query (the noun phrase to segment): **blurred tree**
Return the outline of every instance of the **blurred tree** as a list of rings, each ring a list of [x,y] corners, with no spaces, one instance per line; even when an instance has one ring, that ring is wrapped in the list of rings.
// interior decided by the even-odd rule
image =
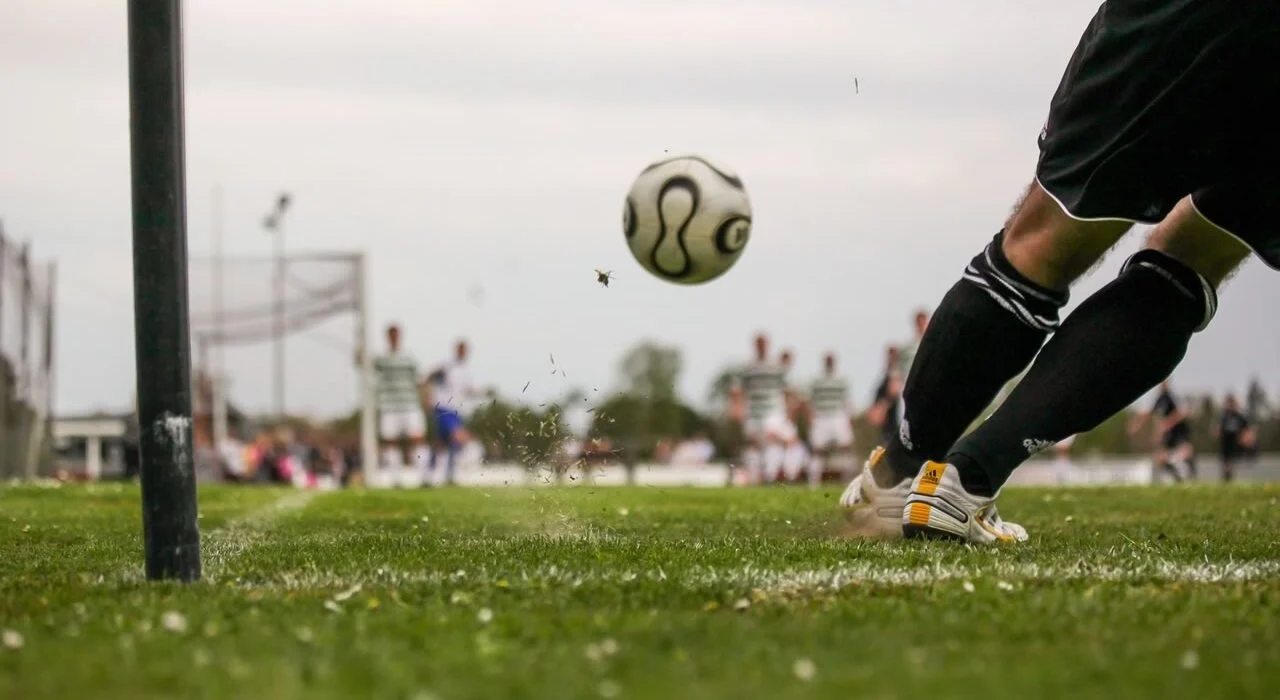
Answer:
[[[676,386],[682,367],[681,353],[678,348],[663,346],[650,341],[643,341],[624,354],[620,367],[625,392],[651,399],[674,399],[676,395]]]
[[[607,438],[620,452],[624,464],[633,467],[638,460],[652,459],[657,441],[661,439],[677,440],[690,437],[699,432],[713,433],[713,426],[695,410],[679,399],[677,387],[682,365],[680,349],[646,341],[638,344],[625,353],[619,364],[620,383],[622,390],[595,407],[590,432],[591,437]]]
[[[330,421],[326,426],[327,431],[336,437],[343,439],[358,439],[359,435],[362,418],[362,411],[358,408],[348,414]]]
[[[711,438],[716,431],[715,426],[691,407],[676,399],[647,400],[643,397],[629,393],[618,393],[609,397],[595,409],[590,435],[607,439],[624,450],[635,451],[637,459],[645,460],[653,458],[656,441],[661,438],[686,439],[700,432],[706,433]]]

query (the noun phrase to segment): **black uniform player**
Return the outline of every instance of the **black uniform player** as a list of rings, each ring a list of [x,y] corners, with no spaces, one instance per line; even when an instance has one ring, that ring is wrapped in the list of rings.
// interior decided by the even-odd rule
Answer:
[[[871,408],[869,412],[872,423],[880,429],[883,438],[886,442],[896,437],[899,428],[900,396],[903,379],[899,374],[900,358],[900,351],[897,346],[891,345],[886,348],[886,361],[885,372],[875,392]]]
[[[1233,480],[1237,464],[1249,452],[1252,442],[1252,427],[1247,417],[1241,412],[1239,404],[1235,396],[1228,393],[1215,431],[1219,441],[1222,464],[1222,481],[1227,482]]]
[[[1130,426],[1130,433],[1135,432],[1148,417],[1154,416],[1157,442],[1153,460],[1158,469],[1170,475],[1175,482],[1181,482],[1185,476],[1194,479],[1197,474],[1190,422],[1178,399],[1171,389],[1169,383],[1166,381],[1161,383],[1160,390],[1150,411],[1139,416],[1140,420]]]
[[[951,536],[977,543],[1025,539],[1025,530],[1000,520],[993,500],[1013,470],[1031,455],[1071,435],[1090,430],[1167,378],[1182,360],[1191,336],[1207,327],[1217,308],[1217,289],[1253,251],[1271,266],[1280,268],[1280,132],[1273,126],[1273,105],[1280,104],[1280,3],[1273,0],[1106,0],[1086,28],[1050,102],[1034,180],[1001,231],[971,262],[936,310],[905,382],[902,427],[883,455],[867,463],[875,488],[861,486],[848,508],[883,513],[902,502],[901,528],[906,534]],[[1072,283],[1092,268],[1136,222],[1157,223],[1143,250],[1126,261],[1118,278],[1085,300],[1065,321],[1058,322]],[[1006,383],[1030,365],[1030,369],[997,410],[968,435],[961,435]]]

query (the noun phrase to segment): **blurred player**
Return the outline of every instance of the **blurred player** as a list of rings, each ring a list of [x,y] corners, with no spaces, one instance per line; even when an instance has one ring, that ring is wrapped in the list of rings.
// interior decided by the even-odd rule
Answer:
[[[1076,436],[1072,435],[1056,443],[1054,447],[1055,452],[1054,465],[1054,469],[1057,480],[1059,484],[1065,484],[1070,483],[1074,469],[1074,465],[1071,454],[1071,450]]]
[[[852,463],[854,442],[851,419],[854,412],[849,397],[848,383],[836,373],[836,360],[832,352],[824,356],[822,374],[814,383],[810,391],[809,409],[811,414],[809,435],[813,456],[810,462],[810,484],[815,486],[820,482],[824,471],[834,465],[839,457],[839,463]]]
[[[417,363],[401,351],[401,330],[393,323],[386,328],[387,354],[374,359],[376,382],[375,392],[378,414],[378,435],[383,468],[400,470],[412,461],[420,468],[425,460],[426,444],[426,426]],[[404,446],[407,441],[413,460],[406,458]]]
[[[450,486],[454,483],[457,455],[470,438],[463,421],[463,415],[472,400],[482,395],[473,386],[467,366],[468,346],[465,340],[460,340],[456,343],[454,357],[432,373],[434,417],[437,430],[437,446],[432,452],[429,468],[429,481],[437,481],[437,457],[443,451],[447,457],[443,483]]]
[[[797,391],[791,379],[791,372],[794,367],[794,353],[790,350],[784,350],[780,356],[780,362],[783,372],[786,425],[781,429],[782,445],[782,473],[785,481],[791,482],[798,481],[802,471],[809,460],[807,447],[801,437],[799,429],[805,407],[804,397],[801,392]]]
[[[886,348],[884,373],[875,393],[872,404],[868,411],[868,418],[872,425],[880,429],[885,445],[897,436],[900,411],[900,401],[901,387],[905,377],[899,373],[901,352],[897,346],[891,345]]]
[[[777,479],[781,472],[784,453],[783,446],[788,433],[788,422],[786,414],[785,377],[782,366],[769,361],[768,337],[760,333],[754,340],[754,360],[742,370],[740,378],[745,407],[744,433],[753,459],[748,466],[754,479],[759,482],[769,483]]]
[[[913,327],[913,335],[910,341],[902,346],[898,356],[898,365],[897,369],[900,376],[905,379],[915,358],[915,356],[928,328],[930,316],[926,310],[920,309],[915,312],[912,319]]]
[[[1194,479],[1196,475],[1194,447],[1192,443],[1190,422],[1178,399],[1171,390],[1168,380],[1160,383],[1160,390],[1151,410],[1137,415],[1129,427],[1130,434],[1135,434],[1154,415],[1159,417],[1155,422],[1156,444],[1153,454],[1153,463],[1157,469],[1167,474],[1177,483],[1187,478]]]
[[[1215,437],[1219,442],[1222,465],[1222,482],[1229,482],[1233,480],[1238,462],[1247,454],[1253,442],[1253,430],[1249,420],[1240,409],[1240,405],[1234,394],[1227,394],[1219,420],[1214,429]]]
[[[1193,335],[1207,327],[1216,312],[1219,287],[1252,252],[1280,269],[1280,174],[1280,134],[1272,125],[1272,105],[1280,103],[1280,3],[1248,0],[1104,0],[1084,32],[1060,80],[1040,137],[1036,175],[1005,225],[973,259],[937,307],[915,357],[903,391],[904,417],[899,436],[869,462],[859,494],[848,506],[851,517],[876,518],[884,531],[891,530],[889,514],[899,506],[900,534],[986,543],[1026,540],[1027,530],[1000,519],[995,500],[1012,472],[1031,455],[1071,435],[1089,431],[1142,396],[1176,370]],[[1136,222],[1155,224],[1143,250],[1128,258],[1116,279],[1089,297],[1060,323],[1072,283],[1095,266]],[[964,433],[1005,384],[1031,366],[995,412],[968,434]]]

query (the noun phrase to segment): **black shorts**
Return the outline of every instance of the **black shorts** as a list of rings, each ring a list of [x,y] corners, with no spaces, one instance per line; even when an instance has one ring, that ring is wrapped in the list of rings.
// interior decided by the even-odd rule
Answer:
[[[1163,435],[1162,444],[1165,450],[1172,450],[1177,448],[1184,444],[1191,442],[1191,432],[1189,426],[1185,423],[1180,423],[1169,430]]]
[[[1272,267],[1280,268],[1280,140],[1272,105],[1280,104],[1280,3],[1275,0],[1108,0],[1103,3],[1082,36],[1057,89],[1041,136],[1037,180],[1073,218],[1157,223],[1182,199],[1190,194],[1200,214],[1245,242]]]

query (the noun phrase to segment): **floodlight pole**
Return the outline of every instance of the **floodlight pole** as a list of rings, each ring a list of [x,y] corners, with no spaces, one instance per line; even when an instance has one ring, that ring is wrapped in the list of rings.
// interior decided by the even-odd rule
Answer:
[[[223,278],[224,274],[223,257],[223,205],[222,190],[220,186],[215,186],[213,190],[213,219],[212,223],[213,255],[212,293],[213,299],[213,343],[216,358],[212,368],[205,368],[211,378],[211,441],[216,460],[220,457],[227,438],[227,413],[223,391],[223,379],[225,371],[225,352],[223,344]]]
[[[274,247],[274,315],[273,340],[274,364],[274,405],[277,421],[283,423],[286,417],[285,396],[285,362],[286,264],[284,253],[284,240],[283,217],[290,204],[290,195],[283,192],[277,199],[274,209],[264,220],[264,226],[273,237]]]
[[[181,0],[128,0],[132,212],[136,363],[145,563],[147,579],[199,580],[201,571],[195,476],[193,467],[185,193]]]

